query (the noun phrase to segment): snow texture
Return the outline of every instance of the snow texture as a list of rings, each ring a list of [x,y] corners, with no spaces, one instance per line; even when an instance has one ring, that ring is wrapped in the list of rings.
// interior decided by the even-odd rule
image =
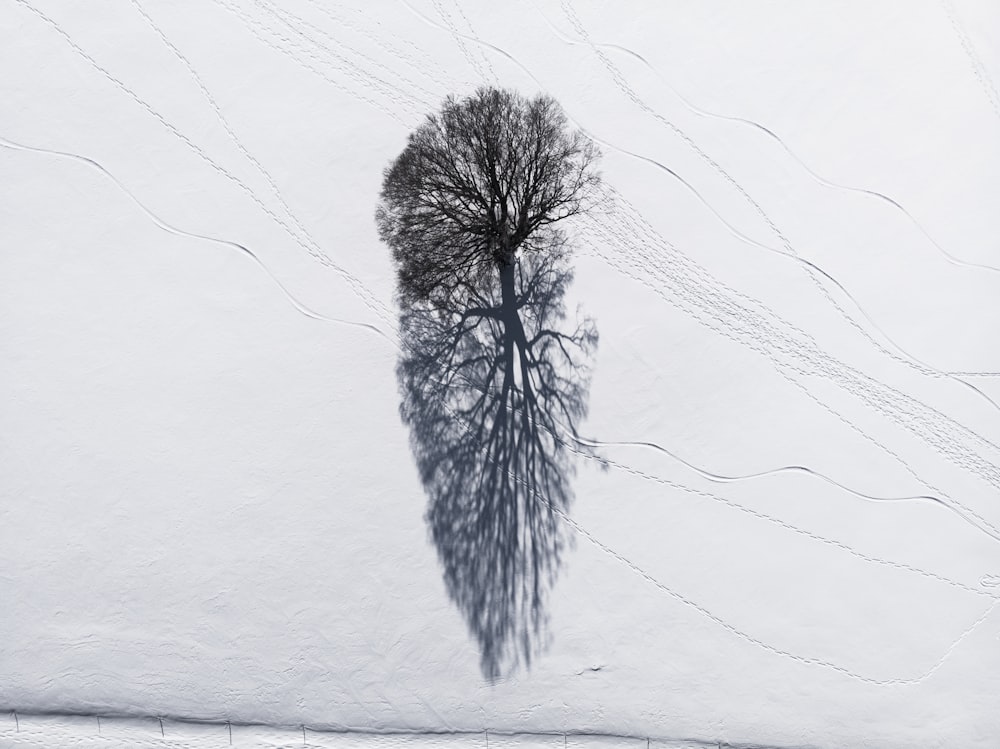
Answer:
[[[1000,6],[991,0],[807,3],[386,0],[117,0],[101,3],[5,0],[0,11],[0,663],[2,746],[212,746],[233,745],[483,745],[498,746],[655,746],[994,747],[1000,744],[1000,51]],[[484,679],[483,639],[449,571],[441,527],[432,527],[409,427],[400,419],[402,341],[389,256],[372,221],[383,171],[427,113],[482,84],[551,93],[603,151],[601,205],[569,226],[574,278],[565,289],[566,325],[590,319],[600,335],[587,363],[586,418],[548,431],[540,444],[560,451],[558,531],[541,614],[518,630],[532,658]],[[412,732],[404,737],[319,733],[322,729]],[[483,554],[503,554],[502,539],[482,538]]]

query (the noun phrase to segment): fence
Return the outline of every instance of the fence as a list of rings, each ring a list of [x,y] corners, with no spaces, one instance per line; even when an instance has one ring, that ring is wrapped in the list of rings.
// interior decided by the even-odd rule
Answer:
[[[563,731],[529,732],[494,730],[424,730],[400,728],[375,729],[269,725],[223,721],[204,721],[174,717],[23,712],[8,710],[6,720],[0,719],[0,749],[117,749],[124,746],[133,749],[221,749],[231,746],[247,749],[293,749],[297,747],[322,749],[779,749],[771,745],[708,739],[633,735],[567,730]]]

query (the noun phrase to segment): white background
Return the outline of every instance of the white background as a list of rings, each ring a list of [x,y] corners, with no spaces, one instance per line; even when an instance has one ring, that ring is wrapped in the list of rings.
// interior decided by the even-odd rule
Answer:
[[[101,3],[5,0],[0,10],[0,608],[0,706],[29,711],[99,711],[339,727],[591,731],[812,746],[987,747],[1000,743],[1000,407],[1000,323],[1000,10],[990,0],[846,2],[486,3],[422,0],[365,3],[121,0]],[[448,598],[423,518],[425,501],[398,413],[392,267],[372,221],[382,173],[425,113],[483,83],[551,93],[602,148],[604,184],[618,194],[615,210],[574,224],[576,280],[570,305],[593,317],[600,331],[588,420],[581,426],[611,466],[580,462],[571,517],[582,529],[551,593],[549,647],[532,665],[491,686],[481,678],[476,642]]]

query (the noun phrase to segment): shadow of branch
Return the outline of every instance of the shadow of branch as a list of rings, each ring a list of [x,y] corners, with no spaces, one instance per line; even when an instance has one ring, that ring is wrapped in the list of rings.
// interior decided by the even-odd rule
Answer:
[[[567,332],[563,296],[573,277],[562,253],[530,253],[513,267],[512,294],[503,294],[499,288],[475,291],[462,308],[443,309],[411,304],[403,308],[400,319],[403,349],[396,368],[402,397],[400,414],[410,430],[411,446],[428,499],[426,518],[444,570],[447,589],[479,643],[483,676],[494,682],[523,662],[526,667],[547,642],[546,596],[555,579],[569,537],[555,510],[569,510],[575,453],[563,442],[586,414],[591,358],[598,342],[594,323],[587,318]]]

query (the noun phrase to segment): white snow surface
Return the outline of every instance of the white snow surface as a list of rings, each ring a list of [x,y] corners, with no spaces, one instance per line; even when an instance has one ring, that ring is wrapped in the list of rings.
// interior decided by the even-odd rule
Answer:
[[[614,2],[403,0],[112,0],[100,3],[4,0],[0,19],[0,708],[27,713],[113,714],[368,730],[576,731],[782,746],[853,747],[997,747],[1000,742],[1000,279],[1000,6],[992,0]],[[400,416],[393,267],[372,221],[383,170],[426,114],[483,84],[552,94],[603,150],[604,209],[571,225],[575,277],[567,307],[593,319],[600,333],[582,435],[596,443],[596,458],[579,457],[566,523],[573,538],[547,600],[548,627],[538,656],[492,684],[480,672],[478,642],[449,598],[424,516],[427,501]],[[52,720],[18,734],[5,718],[0,738],[5,746],[72,745]]]

